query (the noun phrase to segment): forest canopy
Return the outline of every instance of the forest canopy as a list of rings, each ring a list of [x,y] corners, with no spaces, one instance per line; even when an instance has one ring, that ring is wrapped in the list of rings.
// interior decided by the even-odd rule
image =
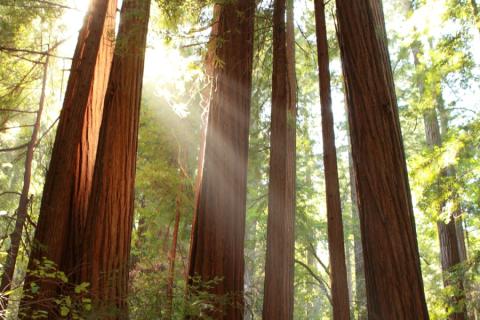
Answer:
[[[480,316],[480,6],[476,0],[184,0],[0,0],[0,319],[335,319],[420,319],[477,320]]]

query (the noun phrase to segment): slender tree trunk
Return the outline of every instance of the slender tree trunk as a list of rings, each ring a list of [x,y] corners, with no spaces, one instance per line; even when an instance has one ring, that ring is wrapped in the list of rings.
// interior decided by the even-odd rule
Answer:
[[[461,294],[452,296],[452,303],[457,305],[460,300],[465,298],[462,281],[455,281],[454,283],[446,278],[452,275],[451,269],[462,261],[459,244],[459,240],[456,233],[456,224],[454,215],[452,214],[447,223],[441,220],[437,221],[437,227],[440,245],[440,253],[442,269],[444,276],[444,282],[445,286],[452,285],[456,285]],[[440,129],[440,125],[438,120],[436,108],[434,107],[424,112],[423,116],[426,142],[429,148],[433,149],[442,145],[442,133]],[[419,42],[412,45],[412,51],[414,58],[415,67],[419,69],[420,63],[419,59],[420,51]],[[417,85],[420,95],[424,95],[425,89],[424,76],[422,73],[418,78]],[[462,320],[466,319],[465,310],[449,315],[449,320]],[[443,99],[440,94],[436,101],[441,105],[440,112],[443,112]],[[441,122],[443,134],[446,134],[447,128],[447,120]],[[447,175],[452,174],[451,169],[446,169],[441,175],[440,180]]]
[[[424,295],[413,212],[393,79],[387,46],[383,12],[380,0],[337,0],[337,13],[340,39],[340,45],[345,79],[354,168],[363,246],[369,319],[429,319]]]
[[[284,320],[293,318],[294,270],[295,184],[296,92],[295,65],[293,50],[293,0],[288,0],[287,23],[285,21],[286,0],[275,0],[273,16],[273,60],[271,132],[268,211],[267,228],[267,240],[263,313],[263,320]]]
[[[14,273],[21,242],[24,226],[28,215],[29,193],[31,181],[33,156],[40,126],[45,103],[49,61],[49,52],[47,51],[45,55],[41,92],[39,104],[39,107],[36,113],[37,114],[30,140],[28,144],[24,166],[24,174],[23,185],[16,213],[16,219],[14,229],[10,236],[10,247],[7,253],[6,261],[4,266],[3,273],[1,280],[0,289],[3,293],[9,291],[12,287]],[[7,309],[9,297],[4,295],[1,302],[0,300],[0,312],[4,311]]]
[[[363,253],[362,244],[360,234],[359,217],[354,172],[353,161],[350,149],[349,152],[349,167],[350,183],[351,211],[353,231],[354,252],[355,266],[355,308],[358,320],[366,320],[367,318],[365,280]]]
[[[215,26],[222,43],[215,47],[217,59],[223,61],[223,67],[215,65],[213,87],[209,108],[203,171],[197,197],[191,241],[189,273],[190,277],[199,276],[205,282],[217,277],[223,278],[211,289],[212,293],[220,295],[231,294],[239,299],[232,305],[226,306],[224,312],[216,312],[210,316],[216,318],[233,320],[242,318],[243,310],[242,306],[244,273],[244,247],[248,146],[252,72],[254,13],[256,3],[252,0],[240,0],[233,2],[228,2],[216,8],[218,15],[218,21]]]
[[[180,221],[182,210],[182,199],[184,191],[184,181],[185,177],[181,168],[182,168],[183,164],[182,157],[183,156],[181,147],[179,147],[178,156],[178,161],[180,176],[181,174],[180,180],[179,189],[177,193],[176,200],[176,207],[174,228],[172,236],[172,241],[168,257],[169,261],[168,275],[167,292],[167,315],[168,319],[172,319],[173,303],[173,294],[175,275],[175,264],[177,248],[177,244],[179,229]]]
[[[82,281],[89,283],[95,301],[99,308],[113,308],[118,312],[106,318],[118,319],[127,317],[127,302],[129,259],[134,207],[134,188],[139,118],[147,34],[150,9],[150,0],[124,0],[121,12],[121,18],[117,42],[122,44],[115,51],[104,107],[104,114],[100,130],[98,150],[92,185],[92,190],[86,223],[86,231],[83,249],[84,265],[82,272]]]
[[[437,221],[437,226],[440,244],[440,250],[442,270],[444,274],[444,282],[445,286],[454,285],[458,292],[452,298],[452,304],[458,305],[461,300],[465,298],[462,281],[449,279],[452,275],[452,268],[462,262],[459,241],[456,231],[457,228],[455,218],[452,214],[446,223],[442,220]],[[436,112],[435,108],[424,112],[424,118],[425,132],[427,144],[431,149],[441,146],[442,140]],[[448,316],[450,320],[462,320],[466,319],[465,309]],[[448,175],[450,170],[447,169],[442,175]]]
[[[83,240],[83,232],[93,173],[100,124],[103,111],[103,101],[113,56],[113,43],[110,38],[114,31],[116,10],[116,0],[93,0],[78,39],[77,47],[74,54],[70,76],[61,113],[49,168],[46,178],[38,221],[34,239],[34,243],[30,257],[28,269],[33,270],[37,268],[37,262],[44,257],[58,265],[59,270],[70,276],[74,282],[79,279],[80,261],[80,246]],[[41,282],[38,278],[35,282],[41,286],[40,293],[33,298],[25,296],[23,303],[36,310],[52,310],[48,305],[55,304],[51,298],[55,293],[55,287],[51,283]],[[28,289],[33,278],[28,275],[24,287]]]
[[[325,15],[325,5],[323,0],[315,0],[315,14],[318,58],[322,124],[323,149],[324,153],[324,169],[327,200],[328,236],[331,273],[331,285],[333,308],[333,320],[350,319],[349,296],[345,259],[344,236],[338,174],[337,159],[335,143],[334,122],[331,106],[331,94],[329,60],[328,45]]]

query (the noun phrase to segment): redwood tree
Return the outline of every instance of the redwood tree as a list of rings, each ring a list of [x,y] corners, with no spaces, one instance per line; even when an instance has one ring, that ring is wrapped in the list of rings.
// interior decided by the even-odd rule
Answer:
[[[386,40],[386,34],[382,6],[380,0],[336,0],[340,43],[346,89],[354,169],[362,236],[366,282],[368,319],[429,319],[425,301],[411,198],[393,80]]]
[[[40,211],[29,262],[29,270],[35,269],[43,256],[57,264],[59,269],[76,280],[81,263],[79,251],[82,238],[97,147],[99,128],[103,111],[103,101],[113,56],[113,42],[110,40],[115,28],[116,0],[92,0],[78,39],[65,96],[44,188]],[[42,288],[32,301],[27,302],[34,309],[48,309],[49,299],[55,294],[52,285],[36,281]],[[28,277],[24,284],[26,289],[34,278]],[[24,297],[24,303],[32,298]]]
[[[293,1],[289,0],[288,23],[285,22],[286,0],[275,0],[273,16],[273,60],[271,133],[268,205],[267,234],[267,249],[265,271],[265,281],[263,311],[263,319],[272,320],[293,319],[294,246],[295,208],[295,192],[296,102],[295,61],[292,52],[294,44],[293,31]]]
[[[150,9],[150,0],[124,0],[121,12],[121,19],[108,87],[104,103],[104,113],[101,125],[97,155],[92,185],[92,189],[86,222],[86,228],[83,253],[82,281],[90,283],[91,292],[98,307],[116,311],[108,318],[115,319],[125,316],[127,308],[128,268],[134,208],[134,187],[139,118],[146,42]]]
[[[229,293],[241,298],[243,294],[244,260],[244,232],[245,226],[248,142],[251,93],[253,46],[253,39],[255,0],[238,0],[225,3],[216,8],[218,16],[214,29],[219,39],[215,48],[217,60],[222,61],[221,65],[216,65],[214,71],[212,95],[210,99],[202,175],[198,190],[191,241],[189,273],[191,277],[200,276],[202,280],[207,281],[218,277],[222,280],[211,289],[213,293],[221,295]],[[229,306],[223,314],[215,314],[215,318],[241,319],[243,310],[240,306]]]
[[[329,251],[331,270],[330,274],[331,280],[332,301],[333,307],[333,320],[350,319],[349,296],[345,258],[345,252],[341,204],[340,195],[334,127],[333,115],[331,105],[331,91],[329,61],[328,45],[325,15],[325,4],[323,0],[315,0],[315,13],[317,44],[321,106],[324,167],[327,201],[328,235]]]

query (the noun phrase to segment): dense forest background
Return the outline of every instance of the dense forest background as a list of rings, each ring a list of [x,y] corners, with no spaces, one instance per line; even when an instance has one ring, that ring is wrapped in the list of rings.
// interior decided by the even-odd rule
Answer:
[[[447,319],[449,315],[466,306],[468,319],[480,318],[480,13],[476,0],[383,0],[391,64],[394,76],[414,209],[418,246],[427,305],[431,319]],[[198,158],[208,104],[205,91],[208,86],[205,63],[208,50],[213,7],[209,1],[159,1],[152,1],[141,105],[135,188],[135,210],[129,270],[129,310],[131,319],[181,319],[186,314],[202,315],[209,307],[223,303],[209,294],[209,283],[193,282],[194,293],[186,303],[185,292],[198,169]],[[42,198],[42,194],[77,39],[88,4],[86,0],[0,0],[0,261],[4,270],[14,233],[22,227],[13,283],[7,294],[10,300],[9,310],[2,310],[2,317],[15,319],[25,277]],[[314,1],[292,0],[294,9],[294,29],[296,85],[296,174],[294,300],[294,319],[332,319],[325,184],[314,9]],[[253,76],[250,122],[245,237],[245,319],[260,319],[262,315],[266,255],[270,140],[273,1],[258,1],[255,22]],[[334,2],[326,3],[334,119],[351,319],[367,319],[365,283],[359,221],[352,178],[352,161]],[[447,223],[454,217],[462,262],[448,275],[443,274],[438,228],[439,221]],[[68,317],[75,318],[73,304],[84,289],[75,287],[76,297],[64,297],[58,303]],[[27,182],[29,186],[24,204],[26,216],[19,220],[19,200]],[[62,281],[62,275],[47,264],[44,272],[56,281]],[[462,288],[444,285],[445,276],[452,277],[451,283],[463,282]],[[463,299],[452,304],[452,295]],[[81,309],[89,302],[80,299]],[[216,60],[213,65],[221,65],[224,61]]]

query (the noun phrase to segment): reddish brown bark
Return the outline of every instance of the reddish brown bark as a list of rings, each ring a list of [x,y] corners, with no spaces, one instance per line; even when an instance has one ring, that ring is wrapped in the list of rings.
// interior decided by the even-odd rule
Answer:
[[[327,202],[328,236],[331,271],[331,285],[333,309],[333,320],[350,319],[349,295],[346,266],[342,214],[339,185],[333,114],[332,111],[328,45],[325,15],[325,5],[323,0],[315,0],[315,13],[318,59],[321,106],[324,167]]]
[[[49,52],[46,52],[43,71],[42,86],[38,110],[31,137],[27,149],[24,166],[24,174],[23,185],[19,200],[19,204],[16,213],[16,218],[14,230],[10,236],[10,247],[7,253],[6,261],[4,265],[0,288],[1,292],[8,292],[12,287],[13,278],[18,254],[20,247],[24,226],[28,214],[29,194],[31,179],[33,158],[42,116],[45,103],[49,61]],[[9,296],[2,296],[0,303],[0,310],[5,311],[8,305]]]
[[[380,0],[337,0],[337,14],[348,105],[352,150],[361,227],[366,279],[368,319],[428,319],[421,273],[413,212],[394,86],[386,40],[386,34],[382,7]]]
[[[205,282],[219,276],[222,280],[212,289],[212,293],[223,295],[228,293],[240,298],[243,294],[244,260],[243,256],[246,202],[246,186],[251,88],[253,49],[253,29],[255,0],[240,0],[233,2],[228,2],[218,7],[218,21],[216,25],[218,36],[222,41],[215,47],[217,59],[223,62],[222,66],[216,65],[214,71],[214,80],[208,115],[208,119],[202,175],[197,197],[192,234],[189,271],[190,276],[200,276]],[[214,313],[213,318],[242,319],[242,306],[227,306],[223,314]]]
[[[134,188],[139,118],[145,53],[150,7],[150,0],[125,0],[122,5],[121,18],[117,42],[123,44],[116,48],[112,64],[111,73],[104,105],[104,114],[101,126],[90,201],[86,223],[85,239],[83,249],[84,267],[82,271],[82,281],[90,283],[91,292],[96,304],[100,309],[107,308],[116,312],[103,318],[115,319],[124,318],[127,313],[128,268],[134,208]]]
[[[273,18],[273,60],[271,133],[269,187],[267,231],[267,249],[265,271],[264,300],[263,307],[263,319],[274,320],[293,319],[293,304],[294,248],[295,186],[295,159],[296,103],[296,93],[295,64],[293,51],[293,11],[287,14],[290,23],[285,23],[286,0],[275,0]]]
[[[48,173],[46,178],[41,207],[29,263],[29,270],[35,269],[37,261],[44,257],[57,264],[59,269],[76,281],[80,265],[79,247],[81,243],[96,153],[99,128],[103,110],[103,101],[113,55],[113,43],[110,38],[114,31],[116,8],[116,0],[93,0],[78,39],[77,47],[74,54],[70,76],[61,113]],[[37,295],[36,301],[47,300],[54,295],[54,287],[42,283],[41,295]],[[35,301],[28,301],[33,309],[49,309],[46,305],[54,301],[42,302],[35,306]],[[29,289],[29,283],[34,279],[26,278],[25,287]]]

